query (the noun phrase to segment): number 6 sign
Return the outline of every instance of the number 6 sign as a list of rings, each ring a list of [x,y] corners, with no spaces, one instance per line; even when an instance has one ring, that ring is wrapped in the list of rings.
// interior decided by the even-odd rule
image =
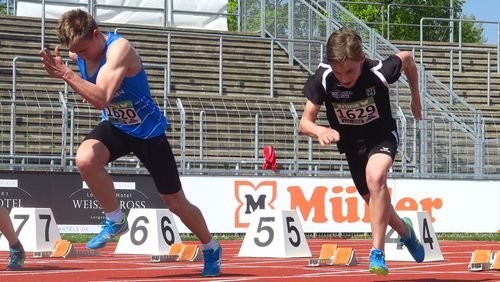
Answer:
[[[312,257],[296,211],[294,210],[256,210],[252,215],[252,219],[239,252],[238,256],[251,257]]]
[[[121,236],[117,246],[115,250],[115,254],[135,254],[158,255],[163,255],[167,254],[170,247],[175,243],[182,243],[181,239],[178,233],[172,213],[167,209],[131,209],[127,219],[129,226],[129,232]]]

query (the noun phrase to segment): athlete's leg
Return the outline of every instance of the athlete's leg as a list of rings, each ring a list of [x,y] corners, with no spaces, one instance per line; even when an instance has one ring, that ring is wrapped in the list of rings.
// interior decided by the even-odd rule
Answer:
[[[406,235],[407,231],[402,220],[396,212],[393,206],[391,204],[390,209],[390,216],[388,225],[397,232],[400,236],[404,237]],[[369,204],[370,198],[370,194],[366,194],[362,196],[362,197],[367,204],[368,206]]]
[[[102,207],[106,217],[103,228],[99,234],[98,234],[87,243],[87,247],[93,249],[104,247],[109,240],[114,237],[123,234],[128,231],[128,225],[125,214],[121,210],[119,206],[113,182],[111,177],[104,168],[106,164],[129,152],[128,145],[130,141],[130,137],[117,129],[109,122],[101,122],[86,138],[79,147],[76,158],[76,164],[84,181],[86,182],[94,197]]]
[[[179,217],[185,226],[189,228],[200,240],[204,244],[208,244],[212,240],[212,236],[209,231],[205,220],[199,208],[194,205],[188,201],[182,189],[177,192],[173,194],[165,194],[161,195],[162,198],[169,210]]]
[[[14,245],[18,242],[18,238],[16,234],[11,220],[8,211],[4,207],[0,207],[0,230],[6,238],[10,245]]]
[[[9,244],[9,259],[7,267],[7,270],[22,270],[24,266],[24,262],[26,255],[22,245],[18,238],[17,234],[16,234],[11,220],[8,211],[4,208],[0,206],[0,230],[6,238]]]
[[[208,229],[206,222],[200,209],[187,200],[182,188],[176,163],[171,148],[165,135],[156,137],[134,145],[134,152],[144,164],[154,179],[157,189],[166,205],[172,213],[178,216],[185,226],[198,237],[203,244],[203,251],[204,265],[201,276],[218,276],[221,271],[222,248],[217,241],[213,239]]]
[[[392,205],[391,204],[389,192],[387,186],[387,173],[392,163],[392,159],[389,155],[383,154],[374,154],[369,157],[366,169],[366,178],[368,187],[370,194],[369,205],[369,209],[371,217],[371,223],[373,242],[373,246],[380,250],[384,250],[385,239],[385,235],[391,214]]]
[[[204,244],[208,243],[213,239],[208,229],[204,218],[200,210],[190,202],[188,200],[183,192],[175,159],[168,141],[165,135],[161,135],[147,140],[134,142],[133,149],[134,152],[148,170],[153,178],[158,191],[169,210],[178,216],[181,220],[200,240]]]
[[[111,176],[106,171],[104,167],[108,162],[110,157],[110,153],[108,149],[101,141],[94,139],[86,139],[78,148],[76,156],[76,164],[83,179],[96,199],[102,207],[104,212],[110,213],[118,209],[118,203],[116,198],[116,194]]]

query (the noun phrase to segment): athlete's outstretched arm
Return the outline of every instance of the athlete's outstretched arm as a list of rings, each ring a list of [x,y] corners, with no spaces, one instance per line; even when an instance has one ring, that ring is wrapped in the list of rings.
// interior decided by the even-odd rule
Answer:
[[[308,100],[307,100],[299,125],[299,129],[300,133],[317,139],[322,147],[333,142],[338,142],[340,138],[339,133],[335,130],[331,128],[317,125],[315,122],[321,107],[321,105],[315,104]]]
[[[402,62],[401,72],[404,72],[408,80],[411,93],[412,97],[411,102],[411,106],[412,112],[414,116],[417,120],[422,120],[422,109],[418,84],[418,72],[413,57],[413,53],[410,51],[403,51],[395,54],[400,58]]]
[[[96,84],[87,81],[83,79],[64,64],[59,51],[59,47],[56,47],[53,57],[49,49],[45,48],[40,53],[41,61],[44,68],[50,76],[63,79],[81,96],[96,108],[100,110],[106,107],[110,102],[123,80],[132,64],[138,61],[138,55],[127,40],[123,39],[118,39],[109,46],[106,56],[106,62],[100,70],[96,80]]]

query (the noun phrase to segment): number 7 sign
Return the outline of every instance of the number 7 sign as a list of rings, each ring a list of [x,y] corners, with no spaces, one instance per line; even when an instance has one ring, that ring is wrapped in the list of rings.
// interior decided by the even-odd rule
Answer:
[[[10,215],[14,228],[19,239],[23,245],[25,251],[35,252],[54,251],[55,241],[61,239],[57,225],[52,212],[50,208],[12,208]],[[8,250],[9,248],[6,238],[3,235],[0,241],[0,250]]]

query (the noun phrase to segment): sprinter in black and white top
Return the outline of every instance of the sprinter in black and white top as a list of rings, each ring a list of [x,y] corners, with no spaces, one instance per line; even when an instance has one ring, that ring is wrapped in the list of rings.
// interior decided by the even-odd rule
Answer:
[[[320,64],[315,74],[308,79],[302,92],[307,99],[300,123],[300,133],[316,138],[323,147],[336,141],[340,153],[345,153],[353,180],[358,191],[369,206],[373,241],[373,248],[370,253],[370,272],[385,275],[389,273],[385,263],[384,252],[385,235],[388,224],[398,233],[417,263],[423,261],[425,254],[423,247],[416,237],[410,221],[397,215],[391,203],[387,183],[387,174],[395,157],[399,141],[396,124],[391,113],[389,91],[389,84],[396,82],[404,70],[408,80],[412,94],[411,107],[414,117],[418,120],[422,119],[420,96],[418,86],[418,74],[411,52],[400,52],[381,61],[368,59],[363,52],[361,39],[359,35],[349,29],[343,28],[330,35],[327,44],[327,63]],[[319,126],[315,123],[322,104],[325,104],[326,112],[330,127]]]

